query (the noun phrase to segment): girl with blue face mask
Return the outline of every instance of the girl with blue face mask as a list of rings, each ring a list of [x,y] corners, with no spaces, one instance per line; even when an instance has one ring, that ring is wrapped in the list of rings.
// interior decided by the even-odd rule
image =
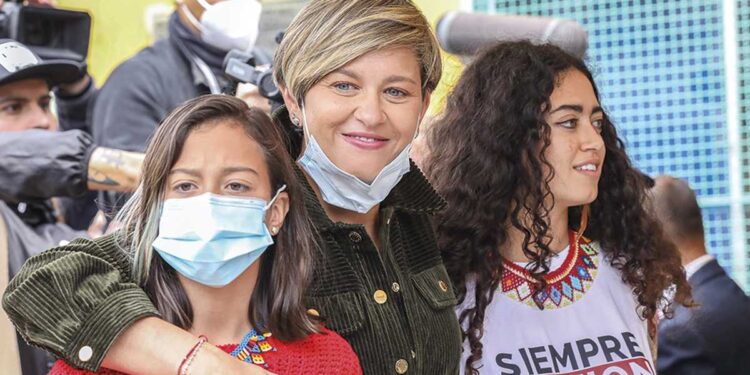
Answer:
[[[123,228],[114,235],[96,241],[102,247],[120,246],[133,252],[133,278],[146,292],[163,319],[200,337],[178,368],[178,374],[193,373],[198,367],[194,360],[201,351],[223,351],[245,362],[257,365],[256,372],[340,374],[360,373],[357,357],[344,339],[319,325],[317,320],[306,312],[303,297],[312,273],[312,260],[317,250],[291,162],[283,150],[281,138],[270,119],[261,110],[248,108],[240,99],[217,95],[195,99],[178,108],[158,129],[146,153],[140,187],[118,215]],[[51,374],[83,374],[58,360]],[[248,366],[237,361],[237,369],[247,370]],[[327,347],[327,351],[316,351],[314,347]],[[101,373],[116,373],[102,368]]]

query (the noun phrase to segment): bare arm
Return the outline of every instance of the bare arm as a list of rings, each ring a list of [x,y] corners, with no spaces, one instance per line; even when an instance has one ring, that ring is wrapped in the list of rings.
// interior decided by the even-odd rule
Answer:
[[[140,373],[173,375],[177,373],[180,364],[185,356],[197,342],[198,338],[189,333],[158,318],[151,317],[139,320],[127,329],[114,343],[105,356],[102,366],[108,368],[129,373]],[[205,344],[201,348],[189,368],[188,374],[232,374],[265,375],[271,374],[260,367],[239,361],[213,345]]]
[[[92,154],[88,164],[88,169],[87,186],[89,190],[102,190],[124,192],[134,191],[137,185],[141,167],[144,158],[144,154],[113,149],[102,147],[97,147]]]

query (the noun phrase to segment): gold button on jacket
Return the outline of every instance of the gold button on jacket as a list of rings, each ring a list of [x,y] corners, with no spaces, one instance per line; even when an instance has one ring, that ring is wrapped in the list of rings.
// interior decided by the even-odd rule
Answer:
[[[395,368],[397,373],[400,374],[404,374],[407,372],[408,368],[408,362],[404,359],[399,359],[395,364]]]
[[[307,314],[311,315],[312,316],[319,317],[320,315],[318,310],[312,308],[307,310]]]
[[[443,292],[447,292],[448,291],[448,287],[446,283],[442,280],[439,280],[438,284],[440,288]]]
[[[385,291],[381,290],[376,290],[373,296],[376,303],[377,302],[379,304],[384,304],[387,300],[387,295]]]

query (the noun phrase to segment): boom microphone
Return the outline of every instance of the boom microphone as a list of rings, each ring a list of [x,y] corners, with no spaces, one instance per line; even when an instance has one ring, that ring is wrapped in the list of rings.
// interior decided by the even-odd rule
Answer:
[[[472,55],[482,48],[490,44],[501,41],[507,41],[528,40],[533,43],[538,44],[550,43],[577,57],[582,58],[588,46],[586,30],[575,21],[554,18],[513,15],[494,15],[451,11],[442,16],[437,25],[436,32],[438,40],[443,49],[451,53],[459,55]]]

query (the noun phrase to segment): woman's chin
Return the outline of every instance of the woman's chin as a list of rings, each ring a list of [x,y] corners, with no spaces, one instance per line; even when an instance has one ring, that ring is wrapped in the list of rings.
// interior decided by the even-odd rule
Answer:
[[[598,194],[594,193],[589,195],[576,197],[571,199],[567,199],[563,201],[558,200],[563,206],[569,208],[578,207],[586,205],[591,204],[596,201]]]
[[[338,168],[359,179],[368,184],[372,182],[383,168],[383,166],[375,167],[377,166],[371,166],[373,160],[365,160],[359,163],[356,159],[352,160],[343,161],[340,163],[334,162]]]

